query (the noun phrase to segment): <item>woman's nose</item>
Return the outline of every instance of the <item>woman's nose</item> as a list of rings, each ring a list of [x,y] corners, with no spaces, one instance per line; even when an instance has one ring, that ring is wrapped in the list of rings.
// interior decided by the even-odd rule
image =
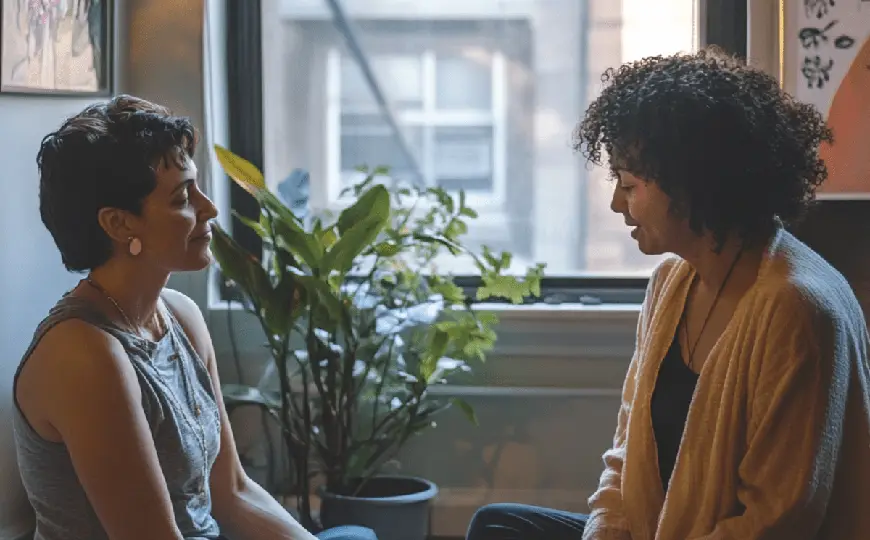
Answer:
[[[199,215],[201,221],[208,221],[214,219],[219,214],[218,210],[216,206],[207,196],[203,196],[202,199],[203,200]]]
[[[620,186],[618,182],[614,182],[614,189],[610,206],[610,209],[615,213],[626,214],[628,209],[624,190]]]

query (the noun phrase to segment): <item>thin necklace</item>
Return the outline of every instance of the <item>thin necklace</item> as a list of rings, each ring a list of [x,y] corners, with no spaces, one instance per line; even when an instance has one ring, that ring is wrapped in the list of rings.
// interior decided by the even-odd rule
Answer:
[[[192,412],[195,419],[190,418],[188,414],[182,411],[182,416],[191,427],[202,452],[202,464],[201,477],[198,489],[202,496],[205,492],[205,482],[208,475],[207,466],[209,459],[209,454],[205,438],[205,428],[200,419],[202,409],[191,386],[190,376],[187,372],[185,360],[178,356],[179,348],[175,340],[175,336],[169,328],[168,324],[164,323],[162,317],[158,316],[159,308],[155,315],[161,333],[169,333],[172,347],[176,351],[173,355],[179,358],[182,380],[189,408]],[[111,302],[124,319],[126,323],[135,334],[140,337],[130,319],[117,301],[99,284],[89,276],[84,279],[88,284],[102,294],[105,298]],[[167,395],[179,410],[185,411],[174,391],[170,386],[166,383]]]
[[[717,291],[713,301],[702,323],[701,329],[695,341],[694,345],[689,348],[689,357],[688,368],[693,368],[694,353],[702,337],[709,319],[716,306],[725,286],[729,280],[733,271],[743,252],[743,245],[734,258],[724,278]],[[683,327],[686,339],[687,345],[689,344],[688,340],[689,336],[688,325],[688,321],[686,317],[686,311],[684,308],[682,316]]]
[[[143,337],[139,331],[137,331],[137,326],[133,324],[132,320],[126,313],[117,301],[108,292],[103,286],[98,283],[89,275],[85,279],[86,283],[103,295],[115,308],[123,318],[131,332],[132,332],[139,337]],[[166,328],[156,311],[154,315],[156,321],[158,325],[158,330],[161,334],[165,332]]]

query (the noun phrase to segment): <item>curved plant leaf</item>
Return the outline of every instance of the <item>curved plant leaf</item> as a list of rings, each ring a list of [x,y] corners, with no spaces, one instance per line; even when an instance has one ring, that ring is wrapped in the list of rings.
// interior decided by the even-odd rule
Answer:
[[[263,175],[256,166],[225,148],[215,143],[214,147],[218,161],[228,176],[249,193],[257,197],[261,191],[266,190],[266,183]]]
[[[337,221],[338,231],[340,236],[357,224],[371,216],[380,216],[386,224],[390,214],[390,195],[386,188],[382,185],[376,184],[363,193],[354,204],[342,211]]]

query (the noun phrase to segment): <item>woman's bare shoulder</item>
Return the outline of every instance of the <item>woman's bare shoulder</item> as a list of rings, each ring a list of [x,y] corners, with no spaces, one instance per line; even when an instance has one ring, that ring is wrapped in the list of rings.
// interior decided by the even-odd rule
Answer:
[[[121,380],[138,385],[135,375],[123,347],[119,341],[108,333],[83,320],[72,318],[58,323],[44,334],[24,362],[16,383],[15,396],[20,409],[37,432],[48,440],[59,440],[59,432],[53,427],[58,411],[70,411],[83,393],[99,391],[109,385]]]

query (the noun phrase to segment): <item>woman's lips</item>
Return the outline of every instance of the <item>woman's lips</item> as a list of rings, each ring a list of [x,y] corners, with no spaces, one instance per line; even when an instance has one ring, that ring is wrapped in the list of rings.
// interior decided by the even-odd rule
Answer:
[[[191,238],[191,241],[195,242],[204,241],[210,241],[212,237],[212,233],[210,231],[203,234]]]

